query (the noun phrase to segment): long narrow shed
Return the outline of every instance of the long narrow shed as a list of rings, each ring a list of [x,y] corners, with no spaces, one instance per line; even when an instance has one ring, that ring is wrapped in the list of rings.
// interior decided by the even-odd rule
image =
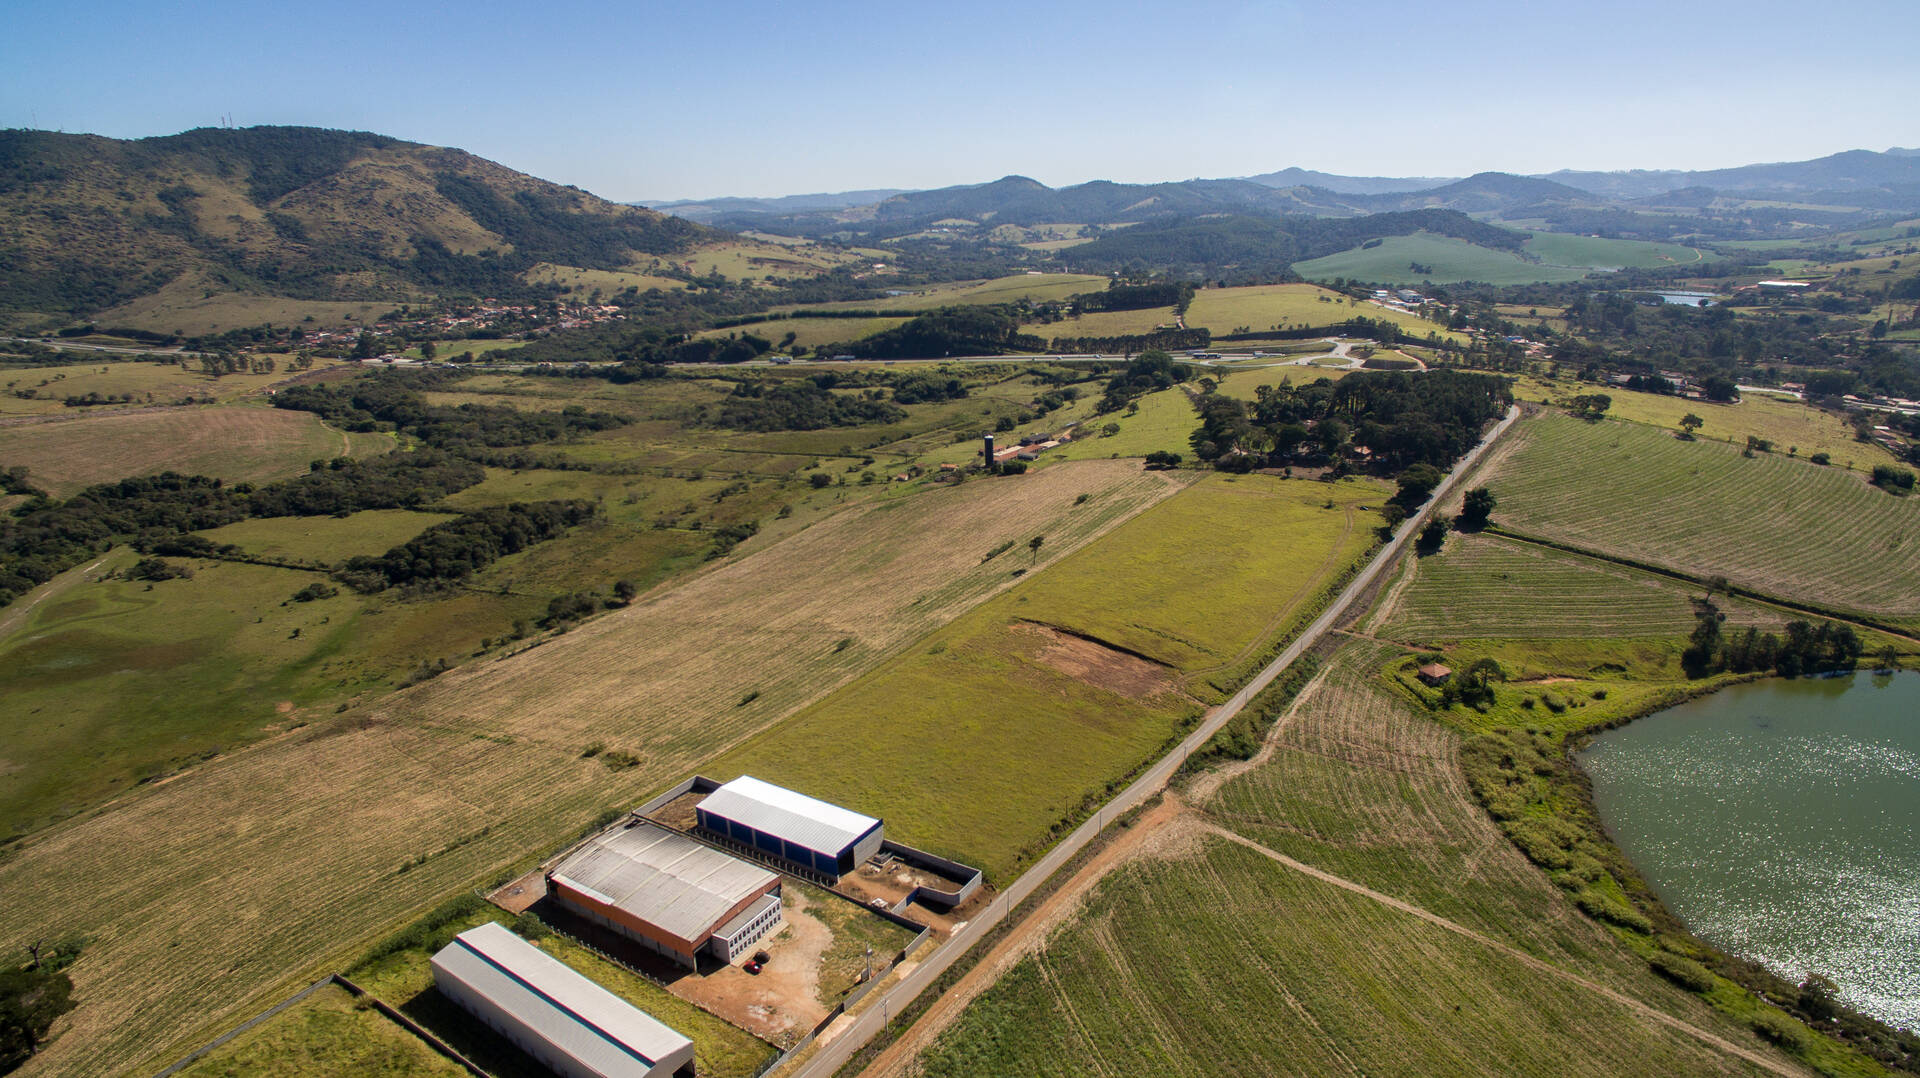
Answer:
[[[557,1074],[573,1078],[691,1078],[695,1073],[693,1042],[493,921],[461,933],[430,960],[436,988],[445,996]]]
[[[883,821],[744,775],[709,793],[695,808],[699,826],[710,833],[771,856],[814,874],[836,878],[849,872],[879,851],[884,838]]]

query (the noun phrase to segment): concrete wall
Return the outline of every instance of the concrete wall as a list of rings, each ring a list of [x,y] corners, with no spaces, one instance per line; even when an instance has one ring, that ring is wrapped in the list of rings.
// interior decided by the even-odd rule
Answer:
[[[916,901],[949,908],[960,904],[977,892],[982,882],[982,874],[979,869],[889,840],[881,845],[880,852],[892,854],[907,864],[923,868],[961,882],[957,888],[949,890],[926,886],[916,887],[896,909],[900,909]]]

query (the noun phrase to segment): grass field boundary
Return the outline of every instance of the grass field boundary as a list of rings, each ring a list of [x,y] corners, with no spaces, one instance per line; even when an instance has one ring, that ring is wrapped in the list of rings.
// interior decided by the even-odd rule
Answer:
[[[329,979],[360,999],[367,1001],[372,1007],[416,1036],[438,1053],[460,1066],[477,1078],[493,1078],[490,1074],[400,1011],[369,993],[360,986],[341,974],[335,973]]]
[[[1727,581],[1720,590],[1727,595],[1793,612],[1807,614],[1863,627],[1920,645],[1920,637],[1911,626],[1897,626],[1857,614],[1806,602],[1781,598]],[[1546,548],[1588,559],[1703,587],[1708,582],[1697,575],[1622,556],[1606,554],[1573,544],[1516,531],[1498,524],[1490,524],[1483,530],[1487,534],[1513,541]]]
[[[194,1050],[176,1062],[157,1073],[153,1078],[167,1078],[189,1066],[204,1056],[305,999],[321,989],[336,983],[337,975],[328,974],[264,1011],[248,1019],[222,1035]]]
[[[415,1036],[435,1051],[461,1067],[477,1078],[494,1078],[490,1074],[401,1012],[368,993],[365,989],[339,973],[330,973],[202,1046],[156,1074],[153,1078],[166,1078],[181,1071],[234,1039],[280,1014],[323,988],[338,985],[358,999],[366,1000],[371,1007]]]

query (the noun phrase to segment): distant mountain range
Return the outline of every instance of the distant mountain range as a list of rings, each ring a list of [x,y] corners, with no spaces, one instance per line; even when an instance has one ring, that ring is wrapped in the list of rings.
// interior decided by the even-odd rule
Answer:
[[[1683,205],[1729,198],[1759,201],[1771,198],[1859,211],[1920,210],[1920,150],[1896,148],[1880,153],[1856,149],[1809,161],[1750,165],[1718,170],[1561,171],[1531,176],[1489,172],[1462,179],[1353,177],[1292,168],[1241,179],[1203,179],[1155,184],[1120,184],[1101,180],[1055,189],[1023,176],[924,191],[859,191],[768,199],[715,199],[647,204],[689,219],[735,229],[760,227],[815,235],[850,229],[870,237],[905,234],[943,219],[1023,225],[1057,222],[1120,224],[1173,214],[1240,213],[1340,216],[1425,209],[1445,209],[1510,217],[1542,217],[1556,211],[1626,208],[1621,204],[1666,205],[1661,196],[1676,195]]]
[[[524,286],[520,275],[540,261],[611,270],[642,256],[675,253],[716,234],[690,221],[616,203],[518,172],[458,150],[422,145],[374,134],[299,127],[193,130],[178,135],[132,140],[20,130],[0,131],[0,307],[46,312],[99,310],[164,288],[187,298],[220,291],[249,290],[301,297],[400,300],[442,290],[501,296]]]

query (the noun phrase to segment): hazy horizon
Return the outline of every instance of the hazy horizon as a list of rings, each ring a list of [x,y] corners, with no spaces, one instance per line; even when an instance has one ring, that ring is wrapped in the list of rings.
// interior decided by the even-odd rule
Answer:
[[[1873,0],[1836,4],[1815,24],[1788,4],[1709,2],[1674,8],[1640,1],[1560,12],[1510,2],[1431,6],[1386,0],[1359,17],[1325,5],[1207,2],[1178,10],[1139,10],[1078,0],[1037,9],[997,1],[961,9],[873,11],[837,1],[800,10],[757,3],[608,10],[564,1],[531,14],[497,1],[450,10],[349,0],[326,14],[219,1],[182,15],[120,0],[105,0],[79,33],[72,15],[49,7],[18,10],[0,59],[0,126],[141,137],[233,122],[359,129],[459,149],[618,201],[754,197],[878,188],[927,189],[1024,174],[1056,188],[1096,179],[1149,182],[1256,175],[1292,166],[1351,176],[1464,176],[1479,172],[1702,170],[1920,143],[1920,68],[1861,56],[1861,42],[1920,40],[1920,5]],[[1846,85],[1845,108],[1835,107],[1834,83]]]

